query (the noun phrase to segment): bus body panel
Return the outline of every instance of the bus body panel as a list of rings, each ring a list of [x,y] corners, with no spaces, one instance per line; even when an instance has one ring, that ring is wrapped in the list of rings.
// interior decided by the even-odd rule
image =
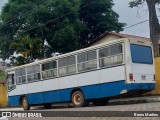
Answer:
[[[9,106],[19,106],[20,105],[19,100],[20,100],[20,96],[16,95],[12,96],[9,96],[8,98],[9,102]]]
[[[106,46],[112,46],[112,44],[122,44],[123,46],[123,63],[112,66],[101,68],[100,69],[99,62],[99,57],[97,53],[97,69],[92,70],[78,73],[78,71],[77,70],[75,74],[67,75],[62,77],[57,76],[57,78],[54,78],[42,79],[38,81],[26,84],[18,85],[17,84],[14,90],[8,92],[9,100],[9,104],[12,106],[17,106],[19,105],[19,101],[22,96],[26,96],[28,99],[30,105],[42,104],[46,103],[67,102],[71,101],[71,93],[75,88],[79,88],[83,93],[86,99],[90,100],[95,99],[104,98],[108,98],[120,95],[124,95],[124,94],[128,95],[132,93],[132,92],[137,93],[141,93],[138,91],[142,91],[144,92],[152,90],[155,88],[155,82],[153,81],[154,69],[154,63],[149,65],[133,63],[132,60],[130,46],[131,43],[138,44],[137,41],[139,40],[126,39],[122,39],[118,42],[116,41],[112,43],[110,41],[108,44],[96,47],[92,47],[91,50],[99,49],[103,48]],[[71,55],[76,54],[75,55],[79,54],[85,51],[81,50],[74,53],[69,53],[69,55]],[[129,74],[132,73],[135,79],[135,81],[130,81],[130,79]],[[146,78],[147,79],[143,80],[142,79],[141,80],[143,74],[144,77],[145,74]],[[60,56],[61,57],[57,57],[56,62],[60,58],[64,58]],[[43,60],[39,62],[39,64],[43,64]],[[8,71],[14,71],[13,67]],[[145,42],[145,44],[150,45],[149,42]],[[49,58],[48,60],[50,61],[53,59]],[[76,64],[77,62],[77,55],[76,57]],[[34,65],[32,62],[30,65]],[[88,47],[87,50],[88,52]],[[58,69],[57,72],[58,74]],[[24,88],[22,87],[25,86]],[[27,88],[28,90],[25,89]],[[98,54],[98,50],[97,51]]]
[[[48,91],[60,89],[59,80],[59,78],[54,78],[53,80],[53,78],[49,80],[42,80],[43,91]]]
[[[90,72],[82,73],[77,75],[78,80],[79,84],[79,86],[91,85],[95,84],[99,84],[99,76],[98,71],[92,71]]]
[[[23,84],[25,85],[23,86],[20,85],[16,86],[16,93],[12,94],[14,95],[16,94],[19,95],[24,94],[28,94],[28,85],[27,84]]]
[[[127,84],[126,85],[125,80],[121,80],[119,81],[111,82],[107,83],[91,85],[79,87],[83,92],[85,97],[85,99],[93,99],[110,97],[114,97],[114,96],[123,94],[123,90],[129,91],[133,91],[136,93],[137,90],[137,94],[140,90],[148,90],[156,88],[154,83],[145,83]],[[28,97],[29,104],[33,105],[38,104],[50,103],[63,102],[67,102],[71,100],[70,98],[71,92],[74,89],[72,88],[67,88],[69,89],[58,90],[41,92],[39,93],[35,93],[24,95]],[[19,100],[22,95],[18,95],[14,96],[9,96],[9,105],[12,106],[18,106],[19,104]]]
[[[31,82],[33,83],[28,83],[28,93],[31,93],[42,92],[42,82]]]
[[[76,75],[69,75],[71,76],[60,77],[59,80],[60,89],[64,89],[68,88],[77,87],[78,86],[78,82],[77,77]]]
[[[34,93],[30,93],[24,96],[26,96],[27,97],[29,104],[32,104],[30,105],[35,104],[39,104],[44,103],[44,97],[42,92],[36,92],[36,94]]]
[[[131,64],[131,72],[133,75],[134,83],[155,83],[154,78],[154,67],[151,65],[137,64]]]
[[[102,69],[94,71],[83,73],[75,75],[71,75],[66,77],[57,78],[49,80],[43,80],[40,82],[36,82],[25,84],[23,85],[25,86],[18,85],[17,84],[16,89],[13,94],[12,92],[14,92],[12,90],[9,94],[10,96],[15,95],[29,94],[39,92],[57,90],[61,89],[74,88],[80,87],[97,84],[101,83],[105,83],[118,81],[121,80],[125,80],[125,72],[124,65],[119,65],[121,66],[106,68],[108,69]],[[114,75],[115,74],[117,75]],[[78,78],[80,79],[77,79]]]
[[[125,76],[125,65],[119,65],[121,66],[110,67],[112,68],[103,69],[99,70],[99,75],[100,83],[112,82],[121,80],[125,80],[126,79]]]
[[[130,68],[131,66],[131,72],[133,75],[133,79],[135,83],[152,83],[156,82],[154,80],[155,69],[154,71],[154,62],[153,58],[152,47],[147,45],[143,46],[138,44],[132,43],[130,44],[131,54],[130,52],[131,56],[131,63]]]
[[[132,39],[127,40],[129,41],[125,41],[125,46],[126,58],[126,76],[127,80],[125,81],[129,84],[130,83],[155,83],[154,78],[155,73],[154,62],[153,57],[154,59],[153,52],[153,48],[151,42],[147,41]],[[132,76],[132,80],[130,80],[130,75]]]

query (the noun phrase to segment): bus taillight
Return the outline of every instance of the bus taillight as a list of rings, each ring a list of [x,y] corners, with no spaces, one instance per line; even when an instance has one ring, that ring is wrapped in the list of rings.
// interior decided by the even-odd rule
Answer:
[[[131,72],[129,75],[129,80],[132,81],[133,81],[133,74]]]
[[[156,80],[155,73],[153,76],[153,81],[155,81]]]

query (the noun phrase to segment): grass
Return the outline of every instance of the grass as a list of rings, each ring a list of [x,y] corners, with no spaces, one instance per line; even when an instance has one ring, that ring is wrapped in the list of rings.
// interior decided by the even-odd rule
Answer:
[[[1,72],[0,70],[0,81],[7,79],[6,78],[5,72]]]

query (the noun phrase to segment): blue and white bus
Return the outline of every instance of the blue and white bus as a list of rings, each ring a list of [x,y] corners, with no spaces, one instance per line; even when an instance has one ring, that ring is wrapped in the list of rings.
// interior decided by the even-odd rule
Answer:
[[[133,39],[120,39],[83,49],[57,56],[20,66],[11,68],[6,70],[7,74],[9,106],[23,106],[24,110],[29,110],[30,106],[39,105],[44,105],[45,108],[50,108],[52,104],[56,103],[65,102],[72,102],[74,107],[78,107],[87,106],[89,102],[93,102],[94,105],[105,105],[109,99],[115,96],[119,96],[123,95],[127,96],[133,93],[144,93],[153,90],[155,87],[155,76],[153,56],[152,43],[148,41]]]

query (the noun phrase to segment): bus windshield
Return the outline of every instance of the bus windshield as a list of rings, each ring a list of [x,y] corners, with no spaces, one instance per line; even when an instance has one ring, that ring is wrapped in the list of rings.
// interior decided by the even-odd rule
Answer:
[[[147,46],[138,45],[134,44],[131,44],[131,50],[132,62],[134,63],[149,64],[153,64],[153,60],[152,51],[151,47]]]

